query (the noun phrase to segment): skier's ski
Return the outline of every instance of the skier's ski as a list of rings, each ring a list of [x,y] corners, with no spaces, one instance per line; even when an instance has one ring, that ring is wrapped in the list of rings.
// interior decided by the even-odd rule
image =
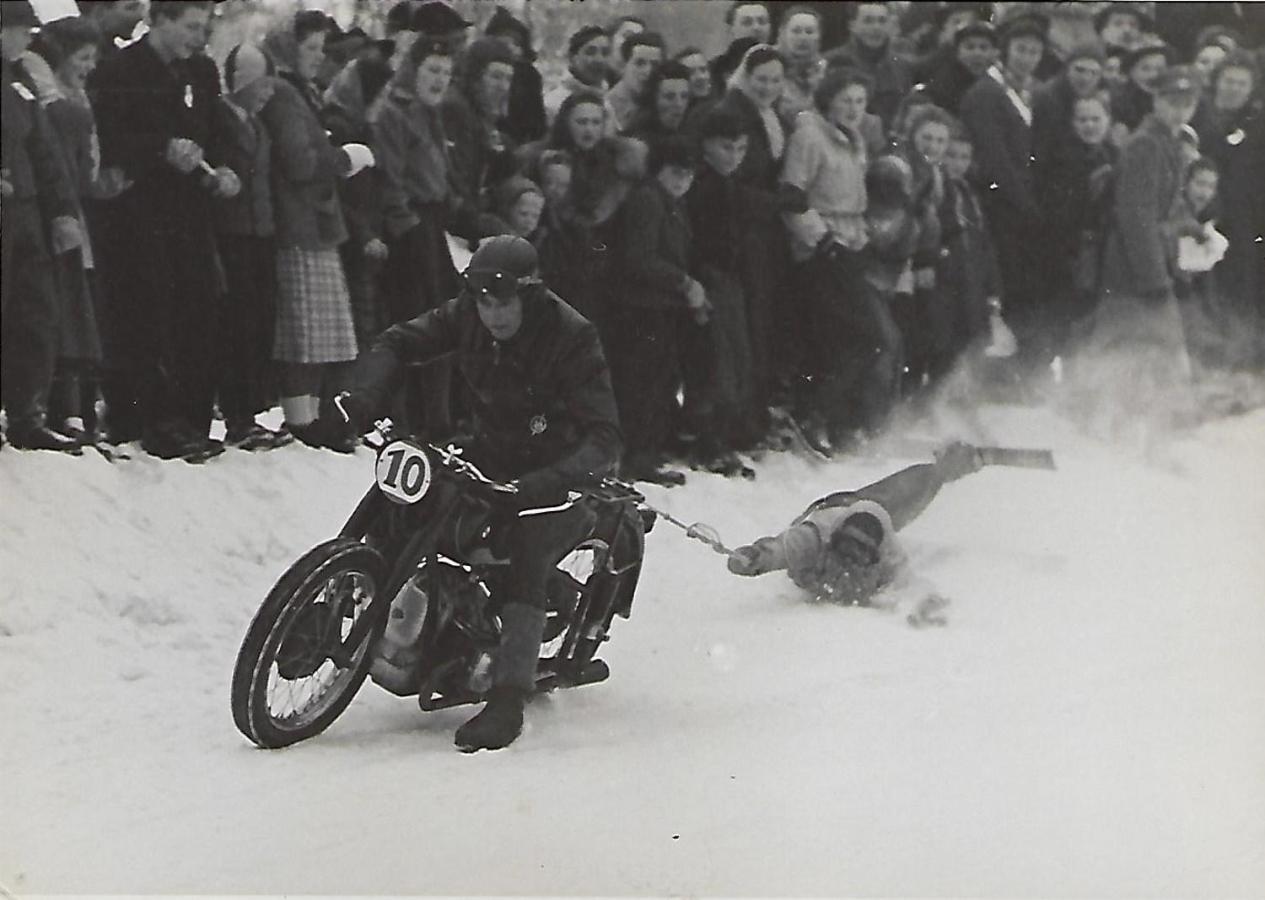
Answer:
[[[831,458],[825,449],[814,444],[807,436],[797,421],[785,410],[774,407],[769,410],[774,434],[781,442],[784,448],[816,464],[828,462]]]

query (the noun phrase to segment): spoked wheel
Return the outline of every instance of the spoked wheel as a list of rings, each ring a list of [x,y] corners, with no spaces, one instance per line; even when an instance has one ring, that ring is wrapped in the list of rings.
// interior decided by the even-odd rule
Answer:
[[[320,733],[334,721],[348,705],[364,681],[372,659],[370,651],[385,627],[385,599],[375,603],[379,596],[385,565],[378,551],[352,538],[338,538],[319,545],[296,562],[277,582],[252,621],[238,655],[233,677],[231,701],[235,724],[246,737],[260,747],[277,748],[301,741]]]

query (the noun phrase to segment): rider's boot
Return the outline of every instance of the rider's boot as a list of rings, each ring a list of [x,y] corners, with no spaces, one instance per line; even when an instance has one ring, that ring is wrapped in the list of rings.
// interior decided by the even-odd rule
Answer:
[[[493,670],[493,686],[489,691],[484,709],[459,728],[455,735],[455,745],[464,752],[472,752],[482,749],[500,749],[512,743],[522,731],[524,704],[534,690],[537,664],[546,615],[544,609],[520,603],[507,603],[501,613],[502,630]]]

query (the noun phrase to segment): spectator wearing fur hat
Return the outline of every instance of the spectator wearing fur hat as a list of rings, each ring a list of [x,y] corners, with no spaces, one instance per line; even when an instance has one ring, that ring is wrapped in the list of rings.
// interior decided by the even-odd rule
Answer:
[[[271,188],[273,142],[259,115],[277,90],[274,63],[256,46],[242,43],[230,51],[224,62],[226,94],[217,106],[212,153],[237,174],[241,188],[235,196],[218,199],[213,208],[218,248],[227,284],[219,314],[220,352],[217,385],[219,406],[226,423],[226,444],[248,450],[269,450],[293,440],[283,432],[274,432],[257,423],[256,416],[272,405],[265,381],[275,336],[277,267],[276,260],[276,231]]]
[[[502,130],[516,146],[542,138],[547,129],[543,95],[543,80],[535,65],[536,56],[530,27],[499,5],[495,10],[485,29],[486,36],[501,40],[510,51],[513,62],[513,73],[507,111],[501,123]]]
[[[866,72],[874,81],[875,87],[870,100],[870,111],[878,115],[886,128],[890,129],[897,106],[913,85],[911,64],[892,47],[891,31],[892,11],[886,2],[862,2],[856,4],[850,26],[850,38],[842,46],[825,54],[830,68],[854,68]]]
[[[1042,213],[1036,201],[1032,139],[1032,77],[1047,47],[1044,23],[1023,16],[1013,20],[1002,33],[1001,60],[965,94],[961,106],[962,120],[974,139],[976,183],[980,189],[1000,262],[1010,322],[1021,342],[1021,354],[1037,353],[1037,333],[1042,301],[1041,254],[1039,241]]]
[[[149,6],[150,28],[145,36],[100,65],[94,79],[94,105],[98,122],[103,166],[118,166],[136,185],[109,204],[105,241],[97,247],[109,262],[106,290],[110,312],[101,318],[107,369],[103,384],[112,439],[127,440],[140,436],[145,451],[160,457],[198,459],[221,450],[208,440],[215,384],[217,298],[222,277],[215,251],[212,206],[217,197],[233,195],[239,185],[231,169],[203,170],[220,92],[218,73],[203,51],[213,3],[155,0]]]
[[[449,227],[455,234],[474,241],[493,232],[495,225],[484,214],[490,207],[489,188],[512,173],[514,166],[512,151],[498,125],[507,113],[513,74],[513,56],[502,41],[484,36],[470,44],[455,65],[454,77],[440,108],[443,132],[446,143],[451,185],[454,193],[450,206]]]
[[[607,338],[613,385],[626,438],[626,454],[621,471],[626,478],[672,484],[684,482],[681,473],[664,468],[665,452],[674,416],[675,398],[680,378],[679,336],[687,316],[705,323],[710,308],[704,287],[690,274],[691,232],[683,201],[693,181],[697,160],[692,142],[680,136],[663,139],[652,147],[647,179],[631,191],[616,222],[612,271],[617,288]]]
[[[441,43],[455,57],[459,57],[466,47],[469,37],[469,29],[473,24],[456,11],[452,5],[444,0],[421,0],[414,4],[410,30],[417,34],[418,38]]]
[[[337,414],[328,402],[342,389],[357,348],[350,296],[338,248],[348,237],[337,184],[374,162],[373,155],[364,144],[333,144],[320,118],[321,98],[312,80],[319,69],[327,31],[324,15],[302,12],[266,36],[264,46],[278,73],[273,95],[260,114],[273,146],[272,172],[273,206],[276,228],[278,295],[274,358],[280,365],[281,403],[289,430],[304,444],[350,453],[355,445],[330,423]]]
[[[934,103],[952,114],[957,115],[964,95],[996,62],[998,53],[998,39],[995,29],[987,22],[977,21],[963,26],[953,36],[950,55],[941,55],[938,62],[928,72],[925,81],[925,91]]]
[[[607,90],[606,79],[611,51],[611,37],[598,25],[587,25],[577,30],[568,40],[568,69],[558,85],[544,95],[544,104],[548,121],[553,124],[565,100],[574,93],[581,91],[601,98],[605,104]],[[606,106],[611,115],[609,127],[614,134],[615,124],[613,110]]]

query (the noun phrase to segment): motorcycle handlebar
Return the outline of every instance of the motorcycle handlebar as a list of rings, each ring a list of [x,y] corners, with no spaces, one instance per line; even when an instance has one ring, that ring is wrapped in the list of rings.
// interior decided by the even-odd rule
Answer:
[[[472,462],[464,458],[462,448],[452,444],[444,447],[425,441],[426,448],[432,452],[448,471],[460,476],[467,482],[467,488],[494,503],[503,503],[514,498],[520,493],[517,484],[496,481],[488,477]],[[619,496],[613,498],[585,489],[568,491],[567,503],[574,503],[586,496],[599,501],[628,500],[643,504],[646,498],[631,483],[609,476],[601,479],[600,486],[610,489],[617,489]],[[368,443],[379,451],[397,438],[393,421],[386,417],[376,421]],[[342,401],[348,395],[344,393],[334,397],[334,404],[346,421],[351,421]]]

